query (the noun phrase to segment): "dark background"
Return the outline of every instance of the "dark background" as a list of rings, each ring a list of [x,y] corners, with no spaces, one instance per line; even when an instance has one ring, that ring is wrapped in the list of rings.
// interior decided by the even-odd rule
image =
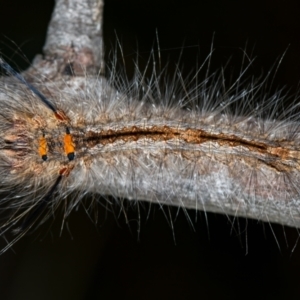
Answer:
[[[181,299],[251,299],[255,298],[290,299],[298,298],[300,294],[300,247],[298,243],[299,234],[296,229],[260,223],[254,220],[238,219],[234,223],[224,215],[208,214],[208,227],[203,213],[191,211],[187,212],[191,222],[183,211],[170,207],[174,228],[170,227],[168,207],[162,208],[140,203],[141,217],[140,235],[138,232],[138,209],[135,205],[127,210],[128,226],[124,214],[118,215],[118,205],[112,213],[99,205],[99,222],[95,226],[82,209],[74,211],[66,227],[60,234],[61,216],[57,216],[43,225],[34,233],[25,237],[0,257],[0,299]],[[212,69],[217,69],[229,61],[227,69],[233,72],[239,71],[244,51],[255,60],[249,71],[258,76],[267,73],[287,49],[287,53],[279,67],[275,80],[276,85],[291,91],[296,91],[300,76],[300,35],[299,0],[242,1],[234,0],[188,0],[184,1],[170,0],[107,0],[105,4],[104,33],[107,57],[116,43],[116,34],[123,47],[129,76],[132,76],[132,61],[136,58],[137,46],[141,65],[146,62],[155,43],[157,30],[159,37],[163,65],[168,62],[172,68],[180,57],[185,74],[194,69],[209,53],[214,35]],[[41,53],[47,26],[54,2],[46,0],[0,0],[0,52],[7,59],[14,62],[19,68],[24,69],[37,53]],[[0,246],[5,246],[5,241],[1,241]]]

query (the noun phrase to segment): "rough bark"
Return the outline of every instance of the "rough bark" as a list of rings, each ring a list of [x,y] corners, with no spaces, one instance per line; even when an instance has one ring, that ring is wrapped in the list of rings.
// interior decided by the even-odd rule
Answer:
[[[48,29],[47,36],[44,48],[44,56],[38,55],[34,61],[33,66],[37,72],[34,72],[31,68],[26,72],[36,76],[38,72],[46,76],[48,80],[60,77],[61,75],[71,73],[77,75],[83,75],[84,73],[93,74],[97,74],[104,71],[103,54],[102,23],[103,0],[57,0]]]

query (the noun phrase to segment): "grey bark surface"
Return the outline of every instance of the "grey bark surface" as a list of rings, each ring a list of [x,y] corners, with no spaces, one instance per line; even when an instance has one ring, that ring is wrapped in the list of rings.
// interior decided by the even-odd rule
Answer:
[[[86,72],[91,74],[104,71],[103,56],[102,22],[103,0],[57,0],[48,29],[46,41],[44,47],[44,57],[37,56],[33,63],[34,68],[35,68],[49,79],[58,77],[63,73],[68,71],[66,69],[68,65],[76,75],[82,75]]]

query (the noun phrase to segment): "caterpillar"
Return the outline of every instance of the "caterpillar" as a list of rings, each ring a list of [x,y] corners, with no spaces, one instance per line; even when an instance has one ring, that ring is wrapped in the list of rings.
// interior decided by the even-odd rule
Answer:
[[[109,77],[65,76],[63,86],[52,82],[32,84],[8,65],[4,60],[0,58],[0,66],[12,77],[3,77],[0,86],[0,142],[1,210],[2,214],[1,235],[9,231],[15,232],[17,237],[0,252],[5,251],[28,231],[47,219],[56,209],[63,207],[65,219],[88,193],[88,211],[102,197],[120,201],[120,199],[149,201],[163,205],[171,205],[241,216],[281,223],[292,226],[299,226],[299,123],[297,96],[288,109],[277,110],[281,103],[287,100],[287,96],[279,91],[268,96],[266,91],[268,79],[244,81],[247,66],[229,86],[222,72],[209,74],[200,84],[196,75],[188,81],[183,80],[180,71],[168,81],[164,74],[153,69],[151,79],[145,80],[145,73],[137,68],[131,81],[116,72],[116,68],[112,66]]]

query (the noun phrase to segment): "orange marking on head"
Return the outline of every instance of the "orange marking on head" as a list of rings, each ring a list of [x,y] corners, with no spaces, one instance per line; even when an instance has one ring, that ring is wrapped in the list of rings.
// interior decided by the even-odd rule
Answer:
[[[40,155],[43,159],[44,160],[48,159],[47,158],[47,142],[44,136],[40,138],[39,141],[39,153]]]
[[[64,150],[66,154],[67,155],[68,155],[75,152],[75,146],[73,142],[73,140],[71,134],[66,133],[64,137]]]

